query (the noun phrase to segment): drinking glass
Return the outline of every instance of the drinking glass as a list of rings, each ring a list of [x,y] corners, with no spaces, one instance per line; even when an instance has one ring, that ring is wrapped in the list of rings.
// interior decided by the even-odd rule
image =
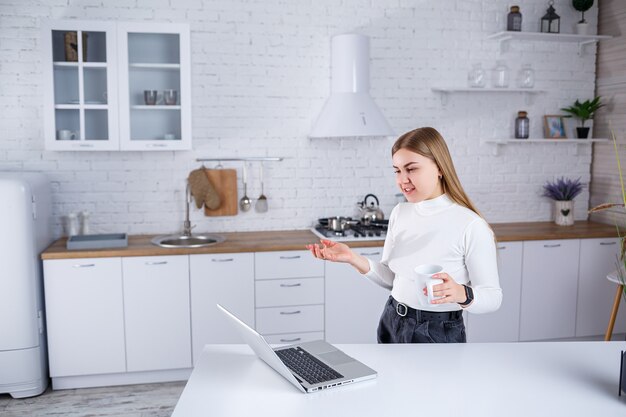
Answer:
[[[172,89],[168,89],[163,91],[163,99],[165,104],[168,105],[176,105],[178,100],[178,94],[177,90]]]
[[[158,94],[157,90],[144,90],[144,101],[146,105],[156,105],[158,98]]]

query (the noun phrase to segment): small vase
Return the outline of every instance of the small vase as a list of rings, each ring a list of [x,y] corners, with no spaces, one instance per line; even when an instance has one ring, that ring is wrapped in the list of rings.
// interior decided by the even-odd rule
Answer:
[[[580,22],[576,24],[576,33],[579,35],[587,35],[588,31],[588,26],[590,25],[586,22],[580,23]]]
[[[580,139],[587,139],[590,129],[589,127],[578,127],[576,128],[577,134],[577,138]]]
[[[573,200],[567,201],[555,201],[555,224],[562,226],[570,226],[574,224],[574,209]]]

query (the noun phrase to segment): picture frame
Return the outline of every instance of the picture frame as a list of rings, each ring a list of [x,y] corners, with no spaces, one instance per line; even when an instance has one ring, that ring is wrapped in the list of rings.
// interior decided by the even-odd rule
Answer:
[[[544,115],[544,133],[546,138],[553,139],[566,139],[567,137],[563,116],[559,115]]]

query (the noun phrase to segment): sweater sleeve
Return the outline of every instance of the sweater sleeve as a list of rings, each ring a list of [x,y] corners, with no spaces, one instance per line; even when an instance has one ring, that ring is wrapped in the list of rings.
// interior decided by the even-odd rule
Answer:
[[[465,261],[469,276],[470,285],[474,293],[474,300],[465,310],[471,313],[476,313],[480,314],[496,311],[500,307],[502,300],[502,292],[499,281],[497,262],[497,251],[493,233],[486,222],[481,218],[472,222],[468,227],[464,236],[465,242]]]
[[[395,206],[390,215],[387,234],[385,240],[381,262],[375,262],[368,258],[369,266],[369,271],[363,275],[367,278],[378,285],[391,290],[395,274],[389,267],[388,263],[394,244],[394,227],[397,216],[398,206]]]

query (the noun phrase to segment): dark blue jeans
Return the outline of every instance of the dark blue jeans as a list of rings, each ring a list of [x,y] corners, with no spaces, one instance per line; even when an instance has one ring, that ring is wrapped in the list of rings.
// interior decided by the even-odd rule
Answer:
[[[379,324],[377,333],[378,339],[378,343],[466,343],[466,335],[465,328],[462,316],[457,319],[451,320],[425,320],[417,319],[415,314],[408,314],[404,316],[399,315],[393,304],[394,299],[390,296],[388,301],[385,305]]]

